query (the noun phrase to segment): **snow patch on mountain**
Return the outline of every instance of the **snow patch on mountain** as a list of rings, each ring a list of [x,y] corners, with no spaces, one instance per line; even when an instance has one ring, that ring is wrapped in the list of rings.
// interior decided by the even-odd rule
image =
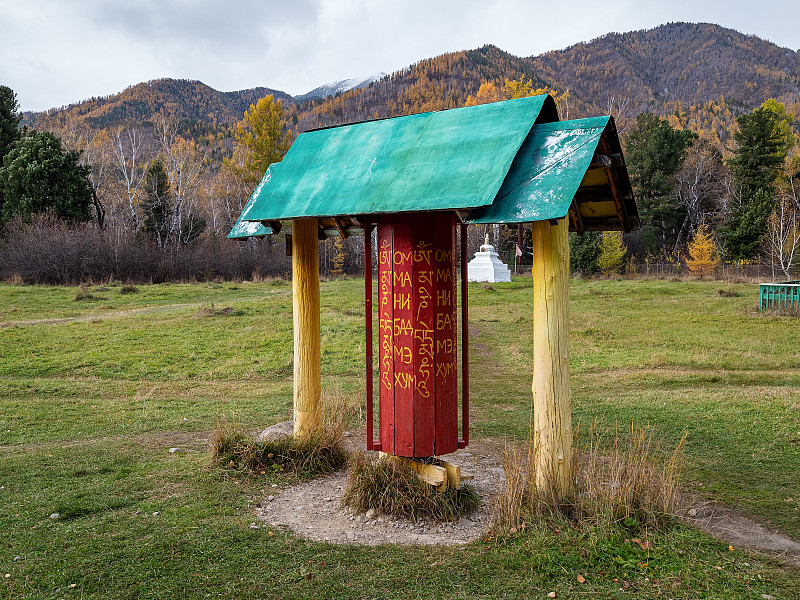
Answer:
[[[325,98],[330,96],[334,96],[349,90],[365,87],[374,82],[381,80],[387,74],[379,73],[328,83],[318,87],[304,94],[300,95],[294,97],[295,101],[300,101]]]

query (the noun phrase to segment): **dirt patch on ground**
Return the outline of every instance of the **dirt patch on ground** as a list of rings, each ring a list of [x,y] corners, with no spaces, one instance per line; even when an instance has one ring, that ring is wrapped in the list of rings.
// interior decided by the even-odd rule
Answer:
[[[356,513],[341,504],[346,482],[345,470],[288,488],[271,487],[256,510],[260,521],[251,526],[286,526],[300,536],[314,540],[340,544],[378,545],[383,544],[460,545],[476,540],[488,532],[491,518],[490,507],[493,496],[501,490],[504,482],[502,463],[502,444],[490,441],[476,443],[443,458],[462,467],[462,472],[476,477],[470,482],[481,497],[480,509],[454,523],[441,523],[429,520],[411,521],[384,515]],[[780,533],[773,531],[726,507],[709,503],[695,503],[684,517],[688,522],[720,540],[737,548],[747,548],[776,555],[792,565],[800,566],[800,543]],[[347,439],[354,450],[363,448],[364,440],[352,437]]]
[[[747,517],[727,507],[711,503],[705,503],[696,506],[688,511],[686,518],[690,523],[716,538],[738,548],[742,547],[765,552],[776,553],[787,562],[796,566],[800,567],[800,543],[780,533],[770,530]]]
[[[313,540],[344,544],[377,545],[382,544],[455,545],[469,543],[483,536],[488,529],[490,516],[489,506],[492,496],[500,490],[504,479],[499,454],[482,445],[472,445],[468,448],[441,458],[461,467],[464,475],[475,475],[470,482],[481,497],[481,505],[476,511],[456,522],[441,523],[428,520],[411,521],[380,514],[356,513],[341,504],[347,476],[345,470],[286,489],[272,488],[257,510],[258,517],[264,522],[274,526],[285,526],[299,535]]]
[[[176,304],[135,309],[129,309],[83,316],[51,319],[35,319],[14,321],[0,322],[0,328],[54,325],[81,322],[89,322],[97,320],[104,320],[127,317],[137,314],[142,314],[164,312],[175,310],[180,310],[194,306],[202,306],[198,303],[193,304]]]

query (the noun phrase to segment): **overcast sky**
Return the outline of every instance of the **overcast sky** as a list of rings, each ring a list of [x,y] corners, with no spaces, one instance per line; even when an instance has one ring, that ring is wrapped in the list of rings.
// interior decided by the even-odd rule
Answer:
[[[417,61],[450,51],[475,48],[490,43],[522,57],[562,48],[608,33],[650,28],[671,21],[712,22],[764,38],[795,51],[800,48],[800,0],[775,0],[755,3],[738,0],[570,0],[564,1],[484,0],[125,0],[0,0],[0,84],[13,88],[23,110],[41,110],[114,93],[136,83],[164,77],[196,79],[222,91],[264,86],[298,95],[327,82],[380,72],[391,72]]]

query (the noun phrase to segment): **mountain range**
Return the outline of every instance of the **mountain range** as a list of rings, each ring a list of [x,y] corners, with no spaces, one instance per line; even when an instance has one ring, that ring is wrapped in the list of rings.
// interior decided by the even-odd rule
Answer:
[[[570,93],[571,118],[611,112],[620,119],[646,110],[699,122],[721,112],[731,113],[720,118],[730,120],[737,111],[750,110],[771,96],[782,101],[800,118],[800,53],[752,35],[747,35],[714,24],[670,23],[648,30],[608,34],[587,42],[535,56],[519,57],[490,45],[477,49],[450,53],[427,59],[389,75],[382,74],[327,84],[298,97],[265,87],[222,93],[198,81],[165,79],[136,84],[118,94],[102,98],[94,98],[66,107],[25,115],[25,123],[40,128],[74,119],[99,127],[148,122],[159,110],[188,121],[203,130],[225,128],[238,121],[249,106],[268,93],[281,100],[292,127],[299,131],[346,122],[462,106],[484,81],[501,85],[508,79],[529,79],[537,86]]]
[[[376,74],[337,81],[319,86],[308,92],[294,97],[293,101],[316,100],[323,99],[330,96],[334,96],[353,89],[360,89],[385,77],[386,73],[381,72]]]

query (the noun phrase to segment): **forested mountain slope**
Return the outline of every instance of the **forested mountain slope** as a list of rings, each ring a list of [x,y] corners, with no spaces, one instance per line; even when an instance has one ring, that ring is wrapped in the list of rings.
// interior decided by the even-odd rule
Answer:
[[[62,108],[26,115],[26,123],[38,128],[44,128],[53,123],[62,123],[67,120],[76,119],[88,125],[100,128],[150,121],[156,113],[162,112],[174,118],[211,126],[228,125],[239,120],[250,105],[269,94],[285,102],[292,102],[292,97],[286,93],[263,87],[231,92],[220,92],[199,81],[191,80],[160,79],[134,85],[117,94],[106,97],[94,98]]]
[[[670,23],[653,29],[622,33],[610,33],[594,40],[529,58],[530,63],[541,77],[560,89],[570,88],[581,98],[602,106],[612,94],[629,98],[637,111],[663,107],[667,102],[699,103],[723,97],[737,100],[752,108],[770,97],[796,100],[800,82],[800,54],[757,37],[743,34],[712,24]]]
[[[163,79],[137,84],[113,96],[91,99],[64,108],[26,115],[25,123],[36,128],[62,130],[70,121],[100,129],[121,125],[148,124],[158,112],[183,122],[183,130],[196,138],[211,133],[225,137],[251,104],[269,93],[282,102],[289,127],[295,132],[344,123],[463,106],[470,95],[476,94],[482,83],[489,82],[501,87],[508,80],[530,79],[535,86],[569,93],[569,118],[612,113],[623,133],[639,112],[646,111],[669,117],[675,127],[689,127],[722,148],[727,145],[734,118],[771,97],[782,101],[800,121],[800,53],[756,37],[711,24],[671,23],[648,30],[608,34],[591,41],[533,57],[517,57],[491,44],[474,50],[448,53],[421,61],[370,84],[322,99],[304,100],[264,87],[222,93],[198,81]]]
[[[98,128],[149,121],[159,111],[190,122],[194,131],[217,129],[239,120],[248,106],[269,93],[282,101],[293,129],[299,131],[346,122],[462,106],[484,81],[502,85],[506,80],[531,79],[536,87],[548,86],[561,92],[569,90],[572,117],[612,112],[623,118],[648,109],[662,115],[673,113],[685,123],[717,120],[729,124],[734,113],[758,106],[767,98],[774,97],[790,106],[800,101],[800,54],[757,37],[711,24],[671,23],[648,30],[608,34],[591,41],[532,57],[518,57],[491,45],[472,50],[449,53],[421,61],[369,85],[320,100],[296,100],[284,92],[263,87],[233,92],[220,92],[198,81],[165,79],[136,84],[118,94],[102,98],[94,98],[60,109],[26,115],[26,124],[45,129],[75,119]]]

